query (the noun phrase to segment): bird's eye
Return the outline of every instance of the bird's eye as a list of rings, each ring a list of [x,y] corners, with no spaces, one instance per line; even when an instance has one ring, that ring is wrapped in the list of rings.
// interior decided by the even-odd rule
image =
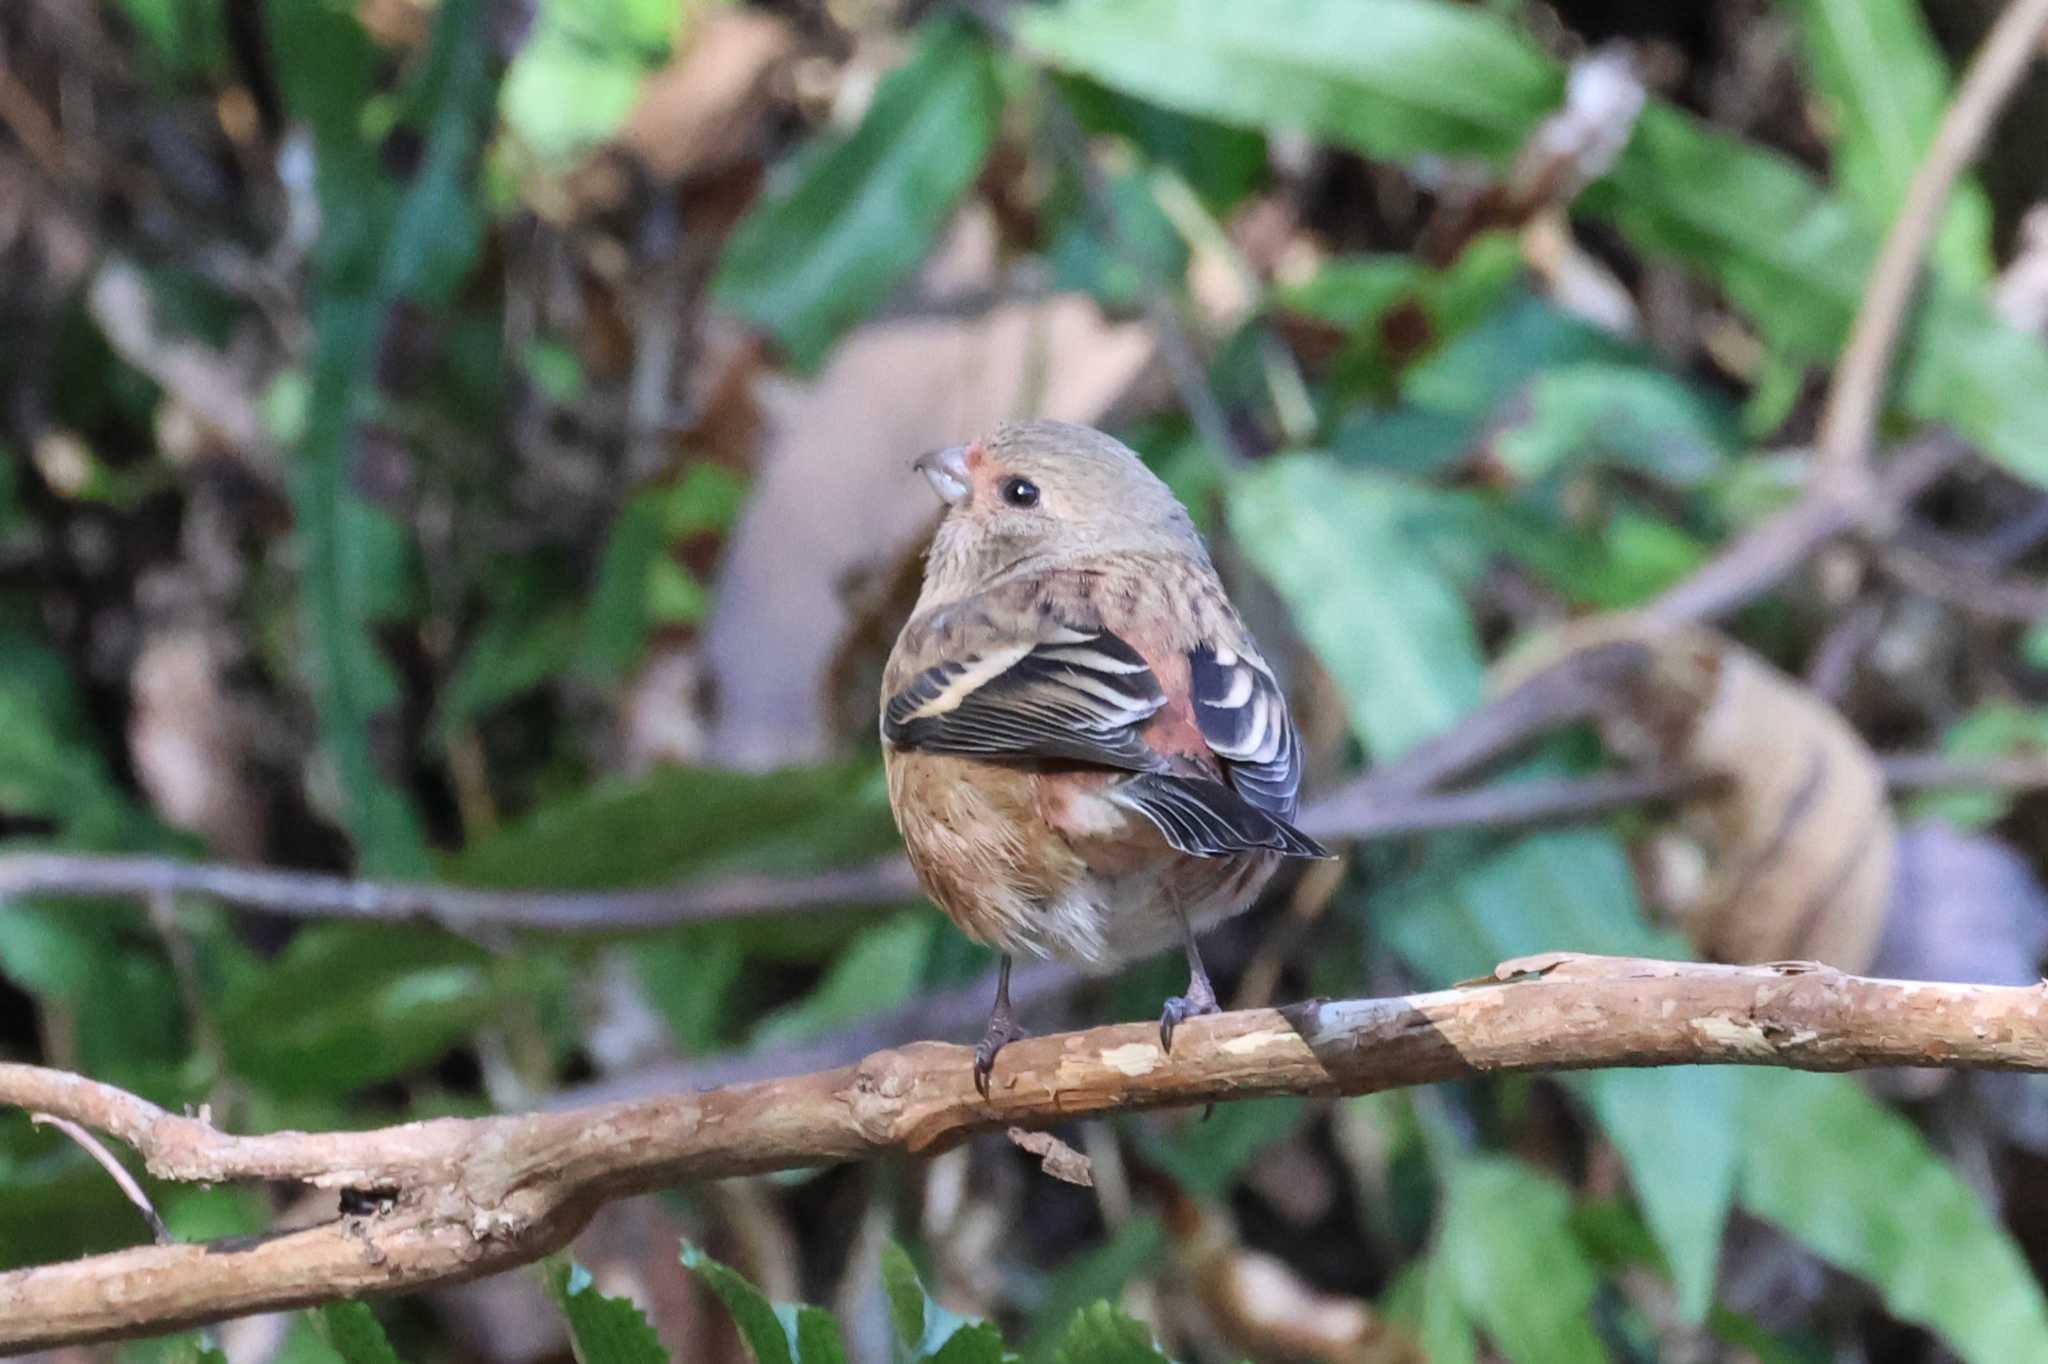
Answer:
[[[1039,502],[1040,494],[1038,487],[1027,479],[1012,477],[1005,480],[1001,486],[1000,492],[1004,501],[1013,507],[1026,508],[1033,507]]]

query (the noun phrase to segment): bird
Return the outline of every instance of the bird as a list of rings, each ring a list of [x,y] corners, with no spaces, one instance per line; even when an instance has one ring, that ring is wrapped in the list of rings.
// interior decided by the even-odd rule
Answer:
[[[1246,908],[1283,860],[1331,856],[1294,824],[1302,775],[1302,745],[1279,682],[1225,592],[1199,530],[1172,491],[1124,443],[1085,425],[1040,421],[1004,425],[979,440],[925,454],[914,462],[945,506],[925,558],[920,594],[883,670],[879,725],[891,810],[921,887],[969,937],[1000,952],[996,999],[975,1055],[975,1086],[987,1098],[997,1053],[1025,1033],[1009,1002],[1011,963],[1019,953],[1068,961],[1095,975],[1179,942],[1186,954],[1190,985],[1161,1009],[1160,1046],[1170,1053],[1177,1024],[1220,1008],[1197,944],[1197,933]]]

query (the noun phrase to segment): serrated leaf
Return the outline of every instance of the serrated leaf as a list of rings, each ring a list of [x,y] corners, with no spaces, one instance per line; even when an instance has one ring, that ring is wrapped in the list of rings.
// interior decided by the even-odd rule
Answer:
[[[601,1295],[585,1267],[565,1257],[549,1261],[544,1271],[550,1294],[569,1325],[572,1346],[578,1364],[668,1364],[668,1355],[652,1325],[635,1303],[625,1297]]]
[[[364,1303],[350,1300],[330,1303],[314,1310],[313,1319],[322,1337],[347,1364],[400,1364],[400,1360],[371,1309]]]
[[[1872,1099],[1851,1077],[1762,1070],[1746,1076],[1740,1190],[1743,1204],[1836,1264],[1874,1284],[1893,1316],[1931,1328],[1969,1364],[2048,1358],[2048,1304],[2025,1258],[2001,1224],[1906,1119]]]
[[[1070,1322],[1052,1353],[1053,1364],[1168,1364],[1168,1358],[1156,1347],[1148,1327],[1119,1311],[1106,1302],[1098,1302],[1081,1310]]]
[[[829,1314],[815,1307],[773,1303],[741,1274],[708,1256],[694,1245],[684,1244],[681,1260],[716,1293],[732,1316],[749,1353],[758,1364],[844,1364],[844,1349],[837,1326]]]
[[[1433,1254],[1444,1261],[1466,1313],[1512,1364],[1603,1364],[1610,1356],[1592,1328],[1590,1310],[1598,1279],[1570,1230],[1570,1199],[1562,1186],[1514,1161],[1475,1157],[1459,1164],[1450,1176],[1444,1214]]]
[[[718,301],[775,334],[798,369],[815,369],[840,334],[867,315],[923,259],[959,196],[975,178],[994,136],[999,99],[991,53],[965,24],[942,20],[925,24],[912,57],[883,81],[862,123],[848,139],[805,162],[796,183],[764,199],[734,230],[712,288]]]
[[[1268,460],[1229,490],[1229,518],[1233,535],[1286,601],[1298,625],[1348,699],[1353,727],[1377,759],[1391,757],[1418,740],[1450,727],[1481,695],[1483,672],[1479,647],[1468,610],[1446,575],[1431,560],[1430,519],[1442,505],[1428,489],[1390,476],[1344,470],[1322,455],[1290,455]]]

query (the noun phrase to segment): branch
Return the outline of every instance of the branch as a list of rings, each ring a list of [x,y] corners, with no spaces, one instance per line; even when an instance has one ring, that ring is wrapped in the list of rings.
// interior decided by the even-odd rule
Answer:
[[[0,1274],[0,1352],[148,1333],[341,1297],[471,1278],[533,1260],[567,1243],[602,1202],[673,1185],[893,1154],[934,1153],[982,1131],[1050,1127],[1087,1115],[1223,1102],[1263,1095],[1349,1096],[1487,1073],[1734,1063],[1826,1071],[1897,1065],[2048,1071],[2047,988],[1879,982],[1804,963],[1735,967],[1559,954],[1503,964],[1493,978],[1434,993],[1246,1011],[1190,1020],[1167,1057],[1150,1022],[1013,1042],[999,1058],[991,1100],[975,1093],[969,1049],[930,1041],[875,1053],[849,1067],[726,1088],[547,1113],[430,1121],[365,1132],[230,1135],[106,1085],[38,1067],[0,1064],[0,1101],[103,1129],[134,1147],[157,1178],[188,1181],[287,1180],[355,1191],[350,1213],[316,1226],[205,1245],[150,1246]]]
[[[1941,222],[1954,185],[2034,59],[2048,24],[2048,0],[2011,0],[1976,52],[1906,192],[1905,200],[1883,244],[1824,403],[1816,438],[1816,480],[1851,493],[1868,479],[1867,461],[1894,352],[1919,279],[1926,250]]]
[[[267,913],[383,921],[428,920],[459,931],[483,926],[556,931],[624,931],[863,904],[882,904],[916,898],[920,892],[906,862],[898,857],[826,872],[794,875],[748,874],[716,877],[665,888],[586,892],[487,890],[424,882],[377,882],[306,872],[187,862],[154,856],[53,853],[0,854],[0,903],[30,895],[136,897],[191,894]]]
[[[922,895],[908,864],[900,855],[819,873],[726,875],[669,887],[610,891],[481,890],[427,882],[365,881],[318,873],[191,862],[149,855],[32,852],[0,854],[0,906],[22,897],[145,899],[191,895],[279,916],[432,922],[458,932],[490,928],[560,932],[632,932],[687,924],[901,902]],[[1631,646],[1621,645],[1610,655],[1597,650],[1581,672],[1546,675],[1470,716],[1459,728],[1303,807],[1299,824],[1314,836],[1342,841],[1397,838],[1461,829],[1513,830],[1591,819],[1633,806],[1683,801],[1707,793],[1711,778],[1681,771],[1601,774],[1582,778],[1504,783],[1475,790],[1432,792],[1428,789],[1483,766],[1537,733],[1584,717],[1597,702],[1609,668],[1626,668]],[[1882,759],[1894,788],[1939,787],[2048,788],[2048,758],[1953,758],[1938,754],[1901,754]]]

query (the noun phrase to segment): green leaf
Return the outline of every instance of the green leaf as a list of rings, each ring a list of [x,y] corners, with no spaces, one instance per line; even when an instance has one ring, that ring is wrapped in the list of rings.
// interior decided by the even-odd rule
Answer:
[[[315,1310],[313,1318],[323,1338],[347,1364],[401,1364],[374,1313],[366,1304],[353,1300],[329,1303]]]
[[[1120,135],[1141,150],[1155,164],[1169,167],[1188,181],[1212,211],[1224,212],[1251,192],[1266,173],[1265,139],[1244,129],[1181,114],[1086,81],[1061,80],[1063,97],[1088,132]]]
[[[1021,1353],[1029,1361],[1051,1361],[1066,1337],[1063,1327],[1092,1303],[1118,1296],[1133,1278],[1158,1264],[1168,1252],[1165,1230],[1157,1217],[1147,1214],[1128,1219],[1107,1241],[1055,1270],[1037,1305],[1037,1325],[1025,1342]]]
[[[1549,367],[1534,378],[1526,390],[1527,416],[1500,431],[1491,445],[1497,461],[1520,480],[1532,481],[1596,461],[1630,468],[1677,488],[1692,488],[1721,469],[1737,442],[1735,414],[1673,376],[1654,369],[1599,361]]]
[[[600,1294],[586,1268],[566,1257],[557,1257],[546,1264],[544,1271],[550,1294],[568,1323],[574,1354],[578,1364],[668,1364],[668,1355],[654,1329],[638,1306],[628,1298]]]
[[[1866,210],[1872,223],[1889,224],[1904,203],[1909,182],[1931,142],[1949,98],[1948,70],[1917,0],[1785,0],[1797,24],[1817,93],[1831,125],[1835,181]],[[1952,194],[1947,217],[1935,244],[1935,256],[1953,280],[1976,287],[1989,274],[1991,208],[1980,186],[1966,180]]]
[[[901,1348],[897,1356],[909,1364],[939,1361],[943,1364],[1002,1364],[1008,1357],[999,1332],[989,1323],[969,1320],[951,1312],[930,1299],[908,1254],[892,1240],[884,1245],[881,1258],[882,1279]]]
[[[1650,931],[1637,907],[1632,873],[1620,843],[1607,833],[1583,830],[1530,836],[1484,858],[1438,856],[1427,870],[1375,897],[1375,920],[1403,958],[1434,986],[1485,974],[1501,961],[1550,949],[1683,958],[1688,954],[1682,942]],[[1569,1077],[1564,1082],[1590,1106],[1626,1163],[1639,1203],[1670,1265],[1682,1308],[1695,1321],[1710,1305],[1722,1230],[1735,1192],[1741,1075],[1708,1067],[1650,1071],[1616,1071]]]
[[[1161,1352],[1153,1341],[1149,1328],[1117,1310],[1107,1302],[1098,1302],[1081,1310],[1071,1321],[1051,1354],[1055,1364],[1168,1364],[1168,1357]]]
[[[914,909],[859,932],[848,947],[828,969],[822,981],[798,1001],[763,1020],[754,1030],[754,1042],[762,1047],[816,1039],[842,1025],[897,1006],[915,994],[923,981],[940,921],[926,909]]]
[[[1610,218],[1642,247],[1685,260],[1707,274],[1756,322],[1784,359],[1808,364],[1832,361],[1861,297],[1877,244],[1877,229],[1847,203],[1832,198],[1791,161],[1723,134],[1676,109],[1654,104],[1643,112],[1633,139],[1608,180],[1591,188],[1581,203]],[[1906,349],[1903,377],[1893,396],[1898,405],[1921,419],[1951,423],[2020,477],[2048,482],[2048,457],[2036,437],[2048,418],[2048,348],[1997,320],[1982,299],[1958,293],[1954,281],[1938,276]]]
[[[444,864],[447,879],[488,887],[550,886],[567,889],[657,884],[663,880],[732,869],[795,871],[844,865],[897,847],[880,771],[871,758],[851,763],[757,774],[705,769],[661,769],[642,779],[601,783],[560,800],[474,844]]]
[[[1461,1163],[1451,1174],[1435,1255],[1443,1260],[1465,1310],[1512,1364],[1596,1364],[1610,1357],[1589,1323],[1597,1276],[1570,1231],[1570,1201],[1563,1187],[1512,1160],[1474,1157]]]
[[[716,1050],[734,1024],[734,1011],[726,1004],[732,987],[739,978],[746,956],[742,934],[731,924],[707,924],[633,942],[626,947],[645,995],[667,1022],[674,1041],[685,1055],[699,1055]]]
[[[177,845],[119,788],[79,706],[76,685],[64,660],[31,632],[0,623],[0,813],[14,820],[48,821],[65,844],[95,850],[169,849]]]
[[[1969,1364],[2048,1358],[2048,1305],[2026,1259],[1996,1218],[1904,1118],[1877,1103],[1851,1078],[1760,1069],[1746,1076],[1740,1192],[1743,1204],[1836,1264],[1876,1285],[1891,1315],[1928,1327]]]
[[[1431,559],[1444,503],[1426,487],[1384,475],[1344,471],[1324,456],[1292,455],[1266,461],[1229,491],[1231,532],[1288,604],[1298,625],[1346,694],[1354,729],[1378,759],[1390,757],[1422,738],[1448,728],[1479,699],[1484,681],[1481,655],[1469,612],[1448,578]]]
[[[432,726],[433,739],[444,746],[468,726],[559,673],[574,656],[580,625],[568,610],[550,610],[534,616],[510,612],[491,616],[466,650],[442,690]]]
[[[404,531],[390,515],[362,498],[351,475],[361,423],[374,407],[381,336],[390,307],[404,300],[439,301],[449,297],[473,263],[482,225],[469,184],[492,92],[479,0],[453,0],[440,6],[426,59],[406,99],[424,124],[421,170],[402,192],[392,185],[364,132],[364,111],[374,92],[379,56],[355,18],[328,5],[272,0],[267,12],[287,104],[311,129],[316,152],[315,188],[321,220],[312,305],[313,357],[305,423],[290,481],[296,525],[304,543],[306,664],[346,823],[367,871],[415,875],[426,868],[423,833],[407,796],[380,768],[369,741],[376,715],[397,700],[398,682],[371,637],[409,566]]]
[[[1942,752],[1960,758],[1986,758],[2048,751],[2048,708],[2031,708],[2003,702],[1991,702],[1977,706],[1949,725],[1942,739]],[[1982,828],[2002,819],[2011,807],[2015,793],[1986,790],[1939,790],[1922,793],[1912,800],[1910,808],[1915,817],[1936,819],[1965,828]]]
[[[1309,1101],[1291,1097],[1236,1102],[1219,1108],[1204,1121],[1174,1133],[1166,1142],[1147,1132],[1139,1137],[1146,1142],[1148,1157],[1191,1194],[1224,1198],[1259,1152],[1292,1136],[1310,1114]]]
[[[1019,31],[1056,65],[1185,112],[1256,126],[1307,128],[1382,158],[1464,152],[1505,158],[1556,105],[1563,74],[1491,12],[1435,0],[1302,0],[1249,7],[1231,0],[1072,0],[1020,16]],[[1728,135],[1667,104],[1650,102],[1610,175],[1580,197],[1583,209],[1609,218],[1641,248],[1697,267],[1759,324],[1779,364],[1832,361],[1860,298],[1878,245],[1876,224],[1786,158]],[[1937,279],[1911,343],[1897,403],[1921,419],[1949,423],[2022,478],[2048,484],[2048,453],[2037,437],[2048,425],[2048,348],[1997,320],[1981,299],[1957,292],[1962,281]]]
[[[716,300],[776,334],[798,369],[814,370],[838,336],[869,313],[923,259],[959,197],[977,174],[994,136],[1000,99],[991,56],[986,46],[962,23],[938,21],[925,24],[910,60],[884,80],[860,126],[846,141],[807,161],[797,182],[763,200],[735,229],[714,283]]]
[[[1052,64],[1180,110],[1232,122],[1301,128],[1391,159],[1432,151],[1504,158],[1512,153],[1529,125],[1555,104],[1562,90],[1562,77],[1535,47],[1483,13],[1430,0],[1269,0],[1252,6],[1228,0],[1073,0],[1055,7],[1021,10],[1015,18],[1021,40]]]
[[[1473,417],[1487,416],[1500,402],[1560,366],[1645,364],[1651,357],[1605,331],[1562,311],[1555,304],[1517,288],[1504,296],[1402,377],[1401,394],[1404,401],[1427,410]]]
[[[1409,1327],[1428,1364],[1476,1364],[1477,1346],[1472,1324],[1463,1309],[1453,1275],[1455,1267],[1444,1256],[1432,1254],[1408,1262],[1387,1292],[1380,1305],[1390,1321]]]
[[[685,23],[701,5],[694,0],[543,0],[530,34],[507,70],[498,104],[506,127],[544,164],[566,165],[612,135],[631,110],[647,76],[667,59],[680,21]]]
[[[612,525],[585,620],[579,659],[585,671],[598,681],[617,682],[640,658],[653,625],[678,622],[678,612],[661,613],[658,596],[664,575],[683,572],[670,556],[677,543],[691,537],[725,530],[736,520],[746,486],[726,469],[701,463],[677,482],[641,492],[627,501]],[[694,623],[702,614],[701,603],[696,611],[680,613],[681,623]]]
[[[755,1364],[844,1364],[844,1347],[831,1315],[815,1307],[774,1304],[741,1275],[686,1243],[681,1260],[711,1287],[728,1309]]]
[[[305,929],[269,968],[234,981],[217,1002],[217,1020],[235,1072],[281,1095],[310,1096],[340,1093],[410,1072],[456,1045],[495,1011],[505,985],[493,975],[491,957],[474,945],[438,931],[390,925],[321,924]]]
[[[1668,1263],[1682,1317],[1691,1323],[1704,1320],[1712,1305],[1722,1237],[1735,1195],[1740,1152],[1736,1115],[1748,1076],[1727,1067],[1670,1067],[1592,1072],[1573,1078],[1570,1088],[1584,1099],[1626,1164],[1641,1211]]]

